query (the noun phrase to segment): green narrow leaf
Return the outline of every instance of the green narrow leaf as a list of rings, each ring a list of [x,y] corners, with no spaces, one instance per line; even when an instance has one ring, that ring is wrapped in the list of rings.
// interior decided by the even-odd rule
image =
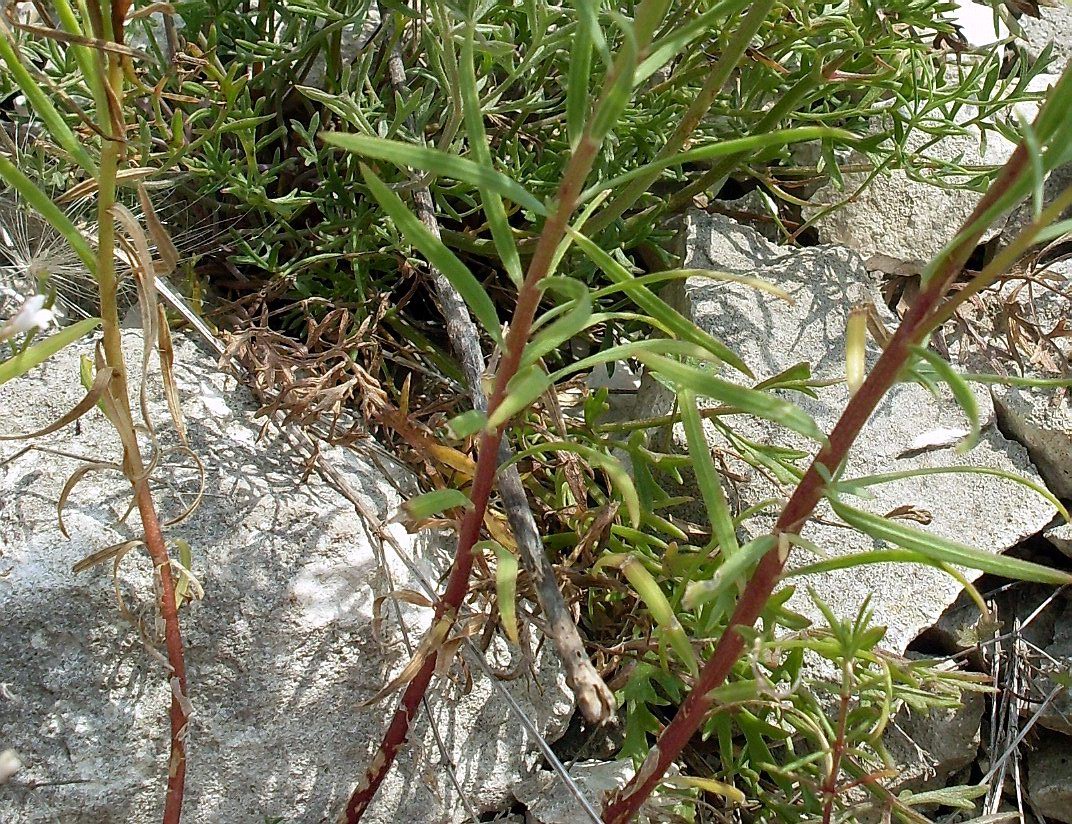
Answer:
[[[464,264],[436,237],[423,224],[405,205],[394,191],[388,187],[366,164],[361,164],[361,171],[372,194],[383,209],[394,221],[406,239],[424,255],[429,262],[442,272],[462,297],[491,337],[498,343],[502,343],[500,323],[495,305],[481,284]]]
[[[836,488],[854,494],[854,488],[886,483],[911,477],[957,473],[986,475],[1001,478],[1021,485],[1033,491],[1052,505],[1066,522],[1072,521],[1072,516],[1058,498],[1043,485],[1020,475],[996,468],[981,466],[947,466],[943,467],[928,467],[877,474],[839,481]]]
[[[742,387],[719,378],[707,371],[687,365],[663,356],[641,351],[635,356],[652,370],[659,373],[675,384],[680,389],[687,389],[700,396],[709,397],[734,407],[746,413],[772,421],[822,444],[827,438],[809,415],[797,406],[779,398],[768,392]]]
[[[485,427],[487,423],[487,417],[485,413],[479,410],[473,409],[462,413],[450,419],[446,426],[449,437],[458,440],[474,435]]]
[[[623,18],[618,18],[623,35],[619,50],[607,79],[610,80],[610,85],[606,86],[592,115],[589,131],[590,139],[598,146],[614,127],[632,96],[633,80],[637,64],[638,45],[633,25]]]
[[[468,25],[462,49],[460,67],[460,81],[464,116],[470,150],[480,165],[491,168],[493,164],[488,144],[476,81],[473,50],[473,27]],[[519,254],[502,200],[498,192],[487,187],[478,187],[479,194],[498,255],[508,275],[516,286],[520,287],[523,281],[523,274]]]
[[[564,315],[536,334],[525,347],[522,358],[522,365],[534,363],[547,354],[558,349],[562,344],[579,334],[587,325],[592,315],[592,299],[589,290],[582,282],[564,277],[544,277],[540,284],[541,288],[559,291],[570,298],[564,311]]]
[[[75,135],[53,104],[46,93],[34,79],[23,64],[13,46],[10,33],[5,26],[0,33],[0,57],[7,66],[13,78],[27,99],[31,108],[44,123],[53,139],[66,151],[70,154],[74,161],[91,176],[95,177],[97,173],[96,166],[80,140]]]
[[[432,517],[449,509],[458,508],[470,509],[473,505],[468,496],[459,490],[455,489],[444,489],[433,491],[416,496],[402,504],[402,511],[409,520],[417,521]]]
[[[101,323],[100,318],[89,318],[61,330],[37,343],[33,344],[14,356],[0,363],[0,385],[24,374],[42,363],[69,345],[80,339]]]
[[[630,556],[621,565],[622,572],[650,613],[658,626],[666,635],[670,646],[694,676],[699,672],[698,663],[687,634],[679,621],[667,599],[651,574],[637,558]]]
[[[732,514],[727,503],[703,428],[697,406],[695,394],[688,390],[683,390],[677,394],[694,473],[705,504],[715,540],[726,559],[737,553],[739,547],[736,536]]]
[[[349,133],[323,132],[320,137],[329,144],[368,157],[391,162],[401,167],[411,167],[469,183],[479,188],[486,188],[542,216],[547,216],[546,207],[522,186],[493,168],[440,150],[386,139]]]
[[[636,84],[641,84],[677,55],[692,41],[701,36],[706,36],[716,29],[716,23],[722,18],[730,19],[748,5],[751,0],[730,0],[727,2],[719,3],[707,11],[682,24],[674,26],[667,35],[657,40],[649,50],[649,55],[639,66],[634,80]]]
[[[1072,378],[1057,378],[1051,379],[976,373],[969,373],[962,376],[966,381],[988,385],[1004,385],[1031,388],[1044,388],[1048,389],[1072,387]]]
[[[506,394],[496,409],[488,415],[487,430],[493,431],[504,425],[516,415],[536,401],[552,384],[549,376],[537,363],[521,369],[509,382]]]
[[[617,189],[637,178],[642,178],[655,171],[698,161],[708,161],[744,153],[753,154],[768,148],[805,141],[839,139],[847,143],[855,139],[855,135],[844,130],[821,127],[800,127],[795,129],[780,130],[724,141],[684,152],[662,159],[593,185],[581,194],[579,202],[584,203],[589,198],[607,189]]]
[[[838,516],[851,526],[870,536],[919,553],[932,561],[948,563],[1014,579],[1057,585],[1072,584],[1072,574],[1052,569],[1016,558],[992,553],[949,540],[935,534],[916,529],[850,506],[830,498],[831,505]]]
[[[712,577],[707,580],[690,581],[687,585],[682,603],[688,610],[695,610],[699,607],[716,599],[740,582],[744,582],[763,556],[777,545],[777,539],[772,535],[763,535],[747,543],[731,556],[727,556]]]
[[[588,110],[590,81],[593,45],[591,25],[586,15],[581,15],[577,35],[572,44],[567,76],[566,99],[566,112],[567,134],[571,150],[575,150],[583,134]]]
[[[495,583],[498,608],[504,632],[512,643],[519,644],[519,633],[516,604],[517,600],[517,578],[519,570],[518,556],[497,542],[488,540],[480,542],[473,549],[492,548],[497,558]]]
[[[955,371],[950,364],[936,353],[921,346],[913,346],[911,351],[927,362],[947,385],[968,419],[971,433],[957,445],[957,452],[963,454],[973,449],[980,437],[980,420],[977,401],[967,381]]]
[[[746,364],[724,344],[683,316],[637,280],[626,268],[616,261],[604,250],[584,235],[567,227],[569,234],[590,259],[642,309],[669,329],[675,336],[698,345],[737,370],[750,377],[755,377]]]

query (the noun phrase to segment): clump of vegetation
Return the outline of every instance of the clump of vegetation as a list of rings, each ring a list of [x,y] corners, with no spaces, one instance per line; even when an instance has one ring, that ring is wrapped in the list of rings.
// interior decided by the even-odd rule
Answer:
[[[186,692],[173,569],[148,490],[147,468],[129,401],[119,335],[117,248],[136,282],[145,340],[169,362],[168,326],[154,292],[158,276],[181,279],[194,306],[210,291],[234,297],[234,346],[286,414],[329,440],[349,440],[375,428],[417,452],[435,489],[408,505],[414,520],[445,514],[459,523],[458,549],[429,634],[400,683],[402,705],[345,813],[357,822],[404,741],[470,589],[475,557],[496,576],[493,603],[508,636],[516,640],[514,598],[534,590],[548,615],[561,607],[540,559],[587,562],[585,630],[602,644],[630,646],[602,675],[622,674],[617,697],[625,723],[624,753],[639,763],[638,776],[604,811],[605,822],[629,821],[675,761],[690,768],[670,784],[687,816],[714,800],[747,805],[757,819],[829,821],[871,807],[921,821],[912,801],[884,790],[882,734],[896,708],[951,706],[973,679],[887,655],[866,608],[849,620],[818,603],[829,625],[816,628],[784,606],[791,590],[779,587],[787,557],[820,500],[827,500],[845,525],[899,548],[897,559],[941,567],[966,566],[1030,580],[1067,584],[1067,574],[985,553],[852,507],[853,479],[841,478],[842,464],[870,413],[896,380],[949,385],[978,434],[978,416],[967,380],[927,348],[928,338],[968,296],[991,283],[1030,245],[1062,233],[1069,191],[1035,214],[1018,239],[951,297],[951,289],[989,224],[1040,189],[1044,173],[1072,159],[1072,80],[1062,76],[1034,125],[1005,118],[1049,60],[966,53],[938,0],[904,0],[891,4],[642,0],[617,7],[591,2],[372,4],[366,1],[180,2],[175,8],[60,0],[34,23],[12,13],[0,37],[3,91],[24,97],[33,118],[14,113],[0,174],[20,201],[64,238],[99,294],[99,315],[35,342],[61,274],[46,264],[27,274],[37,293],[3,335],[14,343],[0,380],[15,377],[100,326],[104,334],[96,363],[87,366],[87,399],[61,425],[101,404],[125,443],[120,468],[132,485],[160,586],[172,688],[172,758],[164,820],[177,822],[182,804]],[[937,184],[979,190],[977,212],[924,275],[919,293],[870,373],[861,374],[863,333],[846,359],[856,390],[834,432],[824,434],[791,397],[814,388],[809,368],[757,382],[747,362],[658,296],[661,283],[687,276],[671,253],[672,217],[688,204],[730,188],[760,190],[784,242],[804,241],[800,190],[828,177],[839,182],[848,149],[872,172],[895,166]],[[745,460],[777,472],[793,490],[770,533],[741,544],[741,524],[781,505],[734,511],[704,437],[707,399],[812,439],[808,454],[749,443]],[[630,426],[606,424],[606,393],[588,393],[577,420],[560,414],[556,395],[594,367],[625,360],[658,377],[678,399],[671,417]],[[151,201],[162,190],[180,203],[218,199],[224,247],[181,264]],[[969,169],[931,158],[912,133],[939,139],[971,126],[1018,140],[1020,146],[1004,169]],[[694,471],[704,522],[689,530],[673,513],[685,464]],[[602,682],[574,669],[574,688],[593,719],[607,716]],[[93,231],[75,225],[60,204],[85,198],[96,203]],[[683,426],[689,455],[658,448],[666,424]],[[499,465],[504,441],[526,477],[513,488]],[[716,743],[702,762],[682,756],[698,731]],[[528,517],[540,534],[534,547],[502,518]],[[838,681],[804,668],[806,654],[828,661]],[[278,368],[307,334],[301,370]],[[309,411],[330,391],[336,400],[328,417]],[[434,472],[444,453],[470,471]],[[943,794],[942,803],[965,803],[975,787]],[[339,383],[339,356],[359,365]],[[342,328],[330,341],[315,330]]]

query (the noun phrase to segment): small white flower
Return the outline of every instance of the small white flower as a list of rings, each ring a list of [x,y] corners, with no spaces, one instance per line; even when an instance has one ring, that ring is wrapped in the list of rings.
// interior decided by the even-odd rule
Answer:
[[[33,295],[26,299],[17,313],[4,323],[0,330],[0,341],[8,339],[16,335],[27,333],[36,330],[44,331],[56,321],[54,312],[44,306],[47,298],[43,295]]]

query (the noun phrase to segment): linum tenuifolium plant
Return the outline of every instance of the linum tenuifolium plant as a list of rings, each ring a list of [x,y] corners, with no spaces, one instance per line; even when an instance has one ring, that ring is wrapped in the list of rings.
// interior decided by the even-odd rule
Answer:
[[[654,741],[627,787],[606,800],[602,820],[614,824],[632,820],[698,731],[719,734],[726,781],[703,776],[670,779],[670,786],[704,789],[740,802],[746,797],[736,785],[768,770],[784,794],[766,793],[773,813],[781,803],[785,821],[817,815],[830,822],[848,785],[883,794],[868,750],[876,751],[893,702],[920,688],[920,680],[884,661],[875,648],[883,633],[869,627],[866,605],[855,621],[844,622],[822,605],[831,627],[812,644],[775,637],[775,628],[800,629],[799,619],[783,609],[788,590],[775,591],[801,529],[824,498],[845,523],[898,550],[838,560],[843,566],[895,559],[946,569],[964,566],[1029,580],[1068,584],[1072,576],[1023,561],[999,557],[866,512],[847,503],[855,488],[839,472],[853,443],[883,395],[900,379],[947,383],[973,425],[969,443],[978,437],[979,418],[967,380],[926,348],[929,335],[972,292],[987,285],[1032,244],[1070,229],[1056,220],[1072,202],[1072,189],[1043,210],[1039,199],[1032,224],[1000,257],[953,298],[949,290],[989,224],[1038,188],[1045,173],[1071,158],[1072,72],[1061,77],[1035,124],[1022,123],[1023,139],[1012,158],[988,187],[972,217],[923,275],[921,291],[871,370],[861,375],[862,338],[846,358],[856,391],[832,433],[822,433],[803,410],[753,381],[750,368],[720,342],[688,322],[631,273],[614,251],[622,244],[620,217],[629,213],[663,170],[702,160],[724,176],[735,164],[805,139],[859,146],[869,142],[850,132],[821,127],[766,131],[684,150],[692,129],[706,117],[713,95],[698,94],[656,160],[610,179],[589,179],[639,85],[671,63],[690,38],[665,29],[670,3],[641,1],[630,19],[615,17],[607,29],[592,6],[579,6],[572,56],[577,68],[567,80],[562,128],[570,141],[569,157],[553,197],[539,200],[495,162],[486,136],[477,61],[480,19],[472,9],[454,34],[461,43],[454,72],[466,130],[465,150],[457,153],[362,133],[322,133],[323,140],[365,158],[361,171],[369,191],[413,247],[451,281],[500,352],[487,413],[464,413],[448,427],[455,437],[476,435],[479,461],[466,499],[435,493],[420,510],[462,509],[457,552],[431,628],[409,673],[399,707],[346,811],[347,821],[359,821],[404,741],[462,605],[496,472],[500,443],[517,417],[567,376],[599,364],[633,357],[675,390],[710,528],[707,546],[686,546],[687,535],[672,550],[690,574],[666,577],[666,559],[649,554],[657,541],[640,539],[635,550],[605,555],[596,565],[618,568],[651,616],[658,642],[650,663],[639,666],[626,698],[656,698],[658,690],[677,708],[669,725],[653,724]],[[806,470],[782,461],[798,480],[771,533],[742,546],[703,432],[699,397],[712,399],[730,410],[769,419],[815,441],[817,452]],[[502,335],[495,304],[468,266],[420,223],[384,178],[391,165],[465,182],[475,189],[500,262],[519,288],[516,306]],[[628,340],[549,374],[543,359],[583,330],[604,322],[596,296],[561,268],[579,250],[660,336]],[[830,723],[816,698],[780,696],[775,684],[798,679],[805,646],[837,664],[842,675],[837,721]],[[715,4],[709,20],[728,19],[721,58],[738,63],[731,44],[745,50],[775,4]],[[643,535],[645,502],[630,475],[617,466],[608,473],[630,530]],[[794,732],[815,746],[779,770],[763,739],[774,737],[787,747]],[[747,768],[736,761],[732,727],[714,709],[729,707],[752,755]],[[529,222],[532,242],[523,256],[507,204]],[[911,805],[886,793],[881,803],[902,819],[920,820]],[[825,54],[813,68],[818,75],[837,72],[847,56]],[[945,793],[943,803],[964,803],[976,790]],[[614,465],[613,445],[603,441],[602,464]],[[560,298],[550,310],[538,314],[547,296]],[[577,447],[547,442],[545,451]]]
[[[422,76],[435,78],[405,102],[388,85],[384,64],[395,38],[373,39],[348,68],[339,65],[337,36],[342,23],[365,20],[370,5],[267,4],[251,24],[239,3],[180,3],[186,47],[170,29],[166,47],[148,55],[124,44],[124,32],[156,7],[55,1],[55,29],[8,15],[0,41],[4,81],[21,92],[74,181],[69,196],[97,198],[95,230],[79,228],[9,152],[0,155],[0,176],[62,235],[99,286],[100,314],[37,342],[35,336],[48,321],[47,282],[3,330],[13,355],[0,366],[0,382],[17,376],[100,327],[104,335],[86,369],[87,398],[56,427],[100,407],[122,437],[123,457],[110,466],[130,480],[145,534],[96,560],[144,545],[156,565],[171,689],[171,743],[164,820],[180,819],[186,760],[187,693],[175,590],[187,572],[168,552],[146,479],[157,457],[144,454],[128,392],[128,374],[144,376],[148,358],[129,371],[120,347],[115,272],[117,246],[137,278],[145,341],[169,364],[168,325],[157,307],[152,282],[175,262],[145,188],[137,188],[144,227],[117,196],[117,188],[183,171],[200,191],[225,191],[265,232],[243,242],[237,262],[289,278],[300,297],[346,288],[364,300],[396,278],[400,255],[434,266],[463,298],[497,357],[486,412],[455,417],[445,437],[476,440],[477,464],[469,489],[410,502],[411,512],[459,514],[459,543],[448,581],[385,738],[344,811],[347,821],[359,820],[407,736],[467,593],[476,551],[507,558],[511,549],[481,538],[503,438],[517,442],[516,462],[572,450],[587,468],[580,491],[529,487],[550,511],[593,502],[612,522],[593,571],[620,576],[606,603],[627,599],[637,638],[651,637],[620,695],[637,776],[602,812],[606,822],[627,822],[662,781],[687,815],[696,812],[699,794],[758,805],[774,820],[829,819],[847,809],[847,789],[858,786],[903,820],[920,820],[911,803],[881,790],[881,735],[895,705],[948,706],[971,680],[885,657],[865,607],[851,619],[827,613],[829,628],[809,631],[784,605],[790,590],[777,588],[788,555],[821,498],[849,525],[898,550],[880,556],[947,569],[963,566],[1031,580],[1066,584],[1068,576],[1015,559],[999,558],[868,513],[848,503],[857,488],[838,471],[871,410],[897,379],[948,385],[977,430],[978,416],[965,379],[926,349],[928,334],[1031,245],[1069,229],[1056,220],[1072,200],[1068,191],[1037,212],[1018,240],[951,298],[949,288],[989,223],[1040,188],[1043,174],[1072,158],[1072,82],[1063,75],[1035,124],[1018,124],[1023,143],[1002,171],[974,170],[967,184],[987,188],[975,215],[931,265],[916,300],[870,373],[860,374],[860,347],[848,353],[846,368],[858,386],[839,424],[827,434],[777,390],[808,391],[808,368],[757,383],[747,363],[659,298],[658,284],[688,274],[667,263],[665,217],[733,175],[753,178],[791,202],[792,144],[817,144],[822,173],[838,178],[837,149],[854,148],[876,166],[897,165],[932,179],[966,172],[905,150],[908,131],[954,132],[963,100],[977,104],[982,126],[1012,134],[1018,126],[989,117],[1018,98],[1046,61],[1021,62],[1010,80],[994,56],[954,62],[930,41],[956,36],[933,1],[825,6],[805,2],[597,3],[425,3],[424,14],[386,4],[381,11]],[[599,396],[586,403],[584,423],[553,439],[537,417],[541,398],[588,369],[630,359],[674,389],[705,514],[700,534],[688,533],[658,512],[668,506],[657,479],[678,472],[682,457],[658,451],[654,431],[601,426]],[[796,482],[772,533],[740,545],[737,529],[753,512],[733,512],[703,434],[709,410],[700,398],[716,402],[728,433],[728,413],[762,417],[813,440],[813,463],[752,444],[751,458]],[[719,763],[666,777],[699,730],[718,742]],[[406,201],[417,172],[449,227],[433,233]],[[843,678],[835,689],[802,675],[805,650],[831,661]],[[328,91],[303,82],[320,55],[327,57]],[[311,35],[296,53],[280,46],[278,30]],[[571,359],[569,342],[598,340],[597,353]],[[277,114],[301,96],[295,119],[282,129]],[[347,287],[338,261],[358,260]],[[570,545],[562,535],[544,535],[548,549]],[[945,793],[941,803],[963,803],[967,790]],[[638,277],[634,258],[660,261]]]

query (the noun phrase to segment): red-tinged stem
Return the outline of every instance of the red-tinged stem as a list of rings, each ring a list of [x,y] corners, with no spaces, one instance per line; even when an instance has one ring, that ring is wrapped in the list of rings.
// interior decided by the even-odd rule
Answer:
[[[838,794],[838,778],[841,768],[841,761],[845,747],[847,718],[851,701],[850,684],[851,674],[847,666],[843,672],[842,691],[840,698],[838,720],[835,739],[832,746],[831,764],[828,776],[823,788],[824,801],[823,818],[823,824],[830,824],[835,801]]]
[[[570,161],[559,189],[555,210],[544,226],[522,285],[512,321],[505,340],[503,357],[498,370],[489,404],[489,415],[493,414],[506,395],[508,382],[517,373],[540,301],[539,283],[549,270],[557,247],[562,238],[582,187],[598,151],[598,145],[587,135],[581,139]],[[505,428],[505,424],[482,434],[479,442],[477,463],[470,497],[473,504],[462,521],[457,548],[444,594],[436,604],[432,626],[436,628],[443,619],[453,624],[467,591],[473,563],[473,547],[478,539],[498,466],[498,452]],[[352,793],[344,813],[346,824],[357,824],[372,801],[407,736],[435,670],[437,650],[432,647],[417,675],[409,682],[380,746],[362,781]]]
[[[824,493],[825,481],[842,464],[859,433],[908,360],[911,347],[921,342],[929,328],[929,321],[987,227],[979,220],[1006,190],[1024,174],[1028,166],[1028,153],[1021,143],[966,222],[962,239],[943,256],[925,289],[920,292],[860,389],[853,395],[829,437],[786,504],[774,528],[775,535],[800,533]],[[744,649],[744,640],[738,629],[754,626],[780,578],[788,557],[788,543],[783,555],[781,540],[760,562],[739,600],[727,626],[695,684],[669,725],[665,727],[634,778],[608,802],[603,813],[604,824],[628,824],[714,707],[711,693],[725,681]]]
[[[187,694],[187,685],[182,637],[177,611],[174,584],[169,557],[160,527],[159,520],[147,481],[143,480],[136,485],[136,500],[143,527],[146,546],[160,579],[159,609],[164,622],[167,657],[171,670],[169,685],[171,692],[170,710],[171,740],[167,787],[163,820],[164,824],[178,824],[181,816],[186,768],[186,755],[185,740],[188,717],[183,705]]]

